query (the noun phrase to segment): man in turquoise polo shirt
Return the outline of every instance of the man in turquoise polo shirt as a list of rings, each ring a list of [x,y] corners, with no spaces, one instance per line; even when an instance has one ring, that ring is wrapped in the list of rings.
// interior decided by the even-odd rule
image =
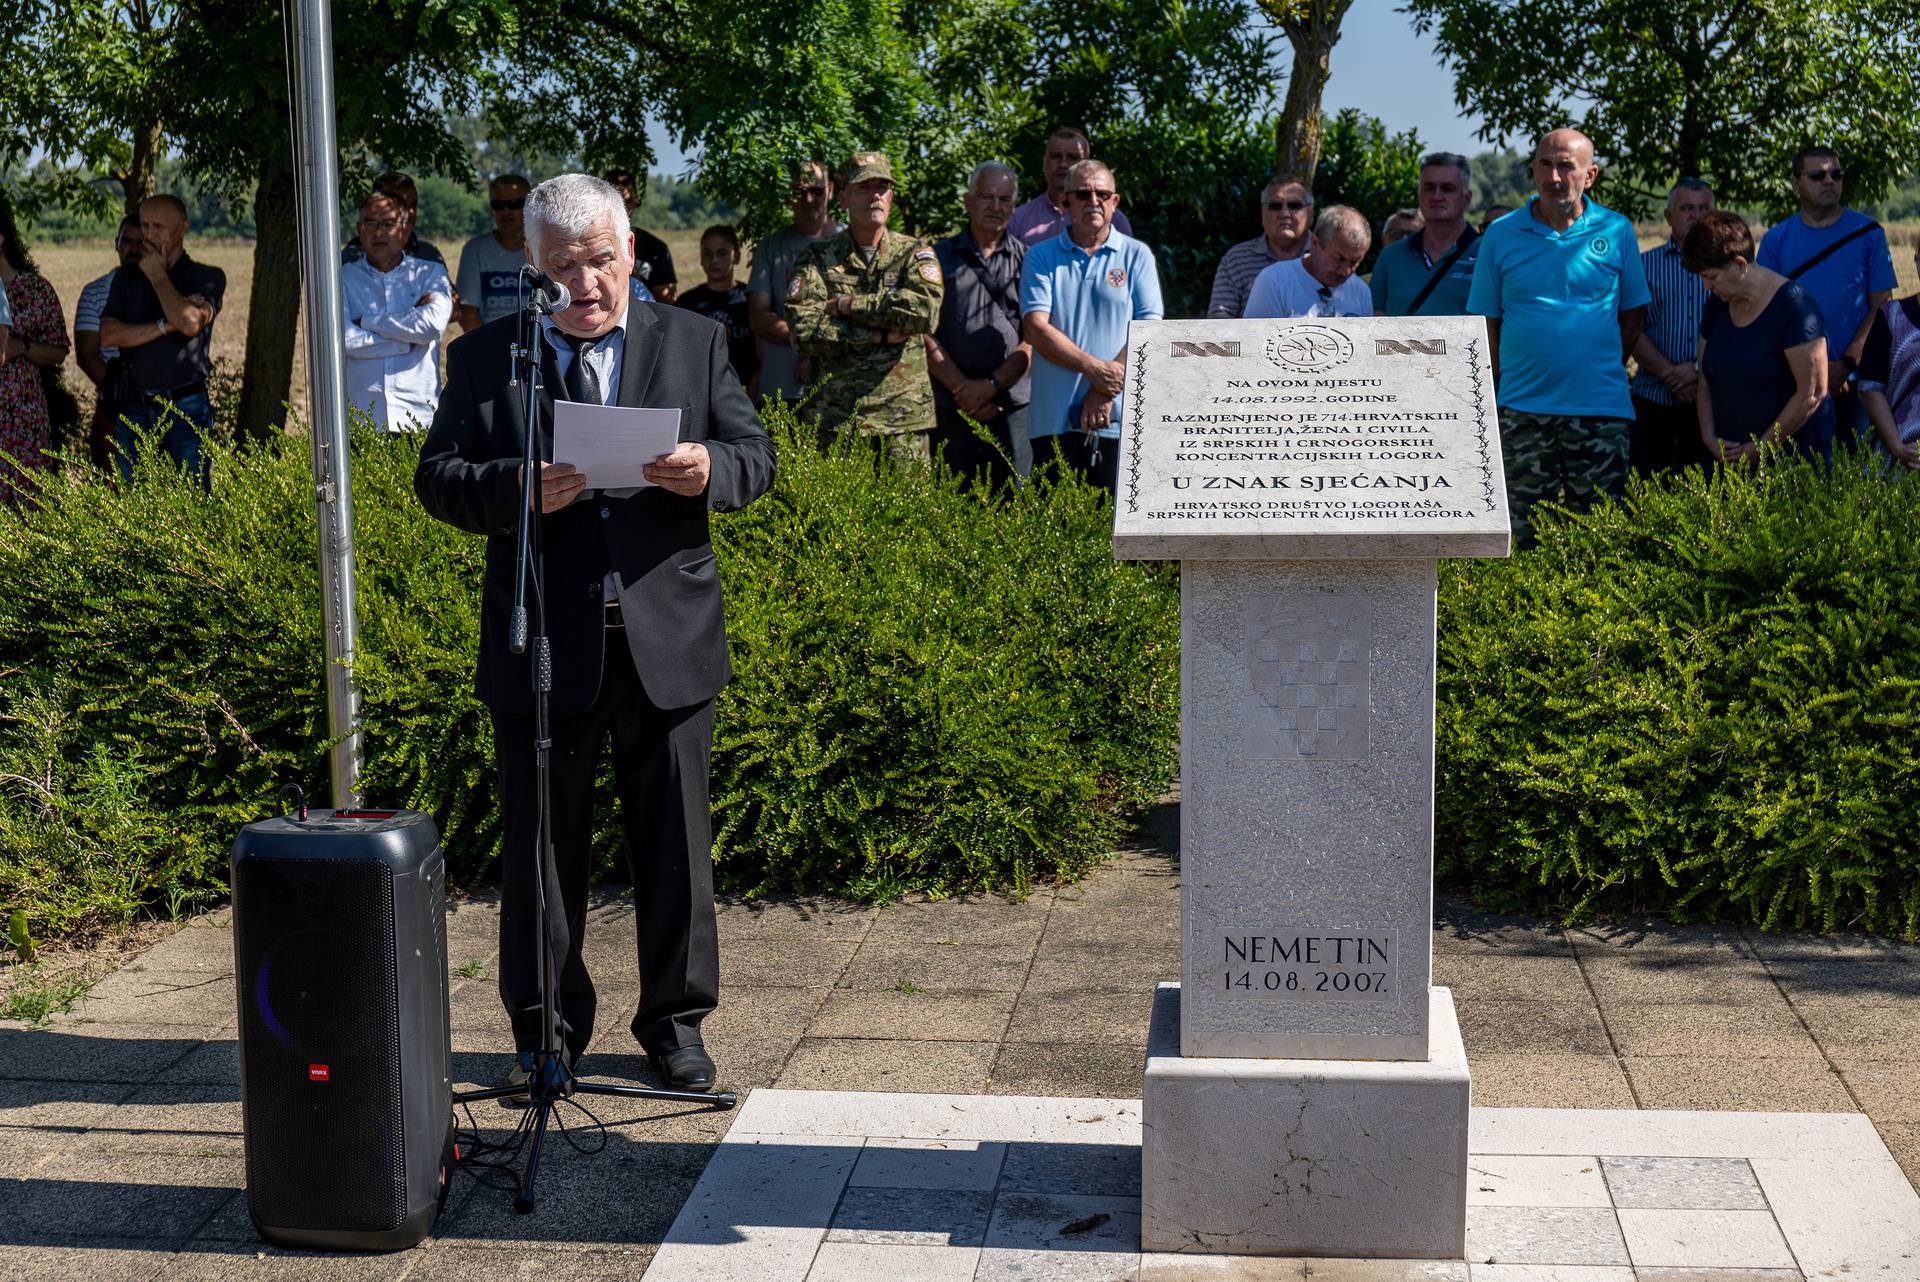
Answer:
[[[1522,209],[1489,225],[1480,240],[1467,311],[1486,317],[1498,397],[1509,502],[1517,541],[1531,543],[1531,509],[1542,500],[1585,511],[1604,494],[1619,495],[1627,478],[1632,405],[1624,360],[1641,334],[1649,297],[1633,223],[1586,196],[1599,173],[1591,141],[1577,130],[1562,128],[1543,137],[1531,164],[1538,194]]]
[[[1117,488],[1118,454],[1128,326],[1134,319],[1161,319],[1164,309],[1152,250],[1115,227],[1113,216],[1120,198],[1110,169],[1091,158],[1075,164],[1067,174],[1068,231],[1028,249],[1023,267],[1020,294],[1023,334],[1033,349],[1028,431],[1035,443],[1033,454],[1036,467],[1053,456],[1056,441],[1066,464],[1111,492]]]
[[[1436,152],[1423,158],[1418,189],[1418,203],[1423,225],[1419,229],[1381,249],[1370,282],[1375,316],[1456,316],[1465,314],[1477,256],[1478,233],[1466,220],[1472,197],[1469,160],[1458,153]]]

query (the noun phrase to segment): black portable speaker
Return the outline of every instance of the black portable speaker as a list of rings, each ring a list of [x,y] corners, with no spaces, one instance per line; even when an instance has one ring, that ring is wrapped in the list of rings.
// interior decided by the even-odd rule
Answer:
[[[243,828],[231,851],[231,872],[242,1101],[249,1211],[264,1238],[290,1246],[364,1250],[395,1249],[417,1244],[430,1231],[452,1168],[452,1125],[443,853],[431,818],[406,811],[305,811]]]

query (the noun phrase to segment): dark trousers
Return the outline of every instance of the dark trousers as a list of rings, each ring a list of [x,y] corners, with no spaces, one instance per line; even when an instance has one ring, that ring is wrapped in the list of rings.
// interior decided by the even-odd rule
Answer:
[[[1089,483],[1117,494],[1120,439],[1090,436],[1077,426],[1069,426],[1068,430],[1055,436],[1035,438],[1031,444],[1035,465],[1043,465],[1057,458],[1059,465],[1078,473]],[[1077,423],[1081,407],[1076,403],[1069,412],[1069,424]]]
[[[169,400],[142,395],[129,403],[115,404],[118,420],[116,427],[119,471],[123,482],[131,482],[134,450],[141,435],[158,431],[162,452],[196,479],[203,490],[210,488],[210,464],[202,451],[202,441],[212,433],[213,419],[209,396],[204,392],[194,392]]]
[[[1875,434],[1856,383],[1849,381],[1831,390],[1830,401],[1834,409],[1833,434],[1834,444],[1856,449],[1871,441]],[[1831,448],[1827,454],[1830,462]]]
[[[968,421],[956,407],[937,408],[933,446],[942,453],[948,469],[958,475],[982,478],[992,488],[1011,487],[1030,474],[1033,461],[1031,443],[1026,433],[1027,407],[1021,406],[984,425],[994,438],[992,445],[981,439],[974,424]]]
[[[645,696],[622,629],[609,628],[601,690],[592,708],[583,715],[551,719],[550,769],[555,877],[547,884],[548,924],[557,961],[561,1031],[571,1061],[585,1051],[594,1030],[597,997],[582,954],[590,875],[594,787],[602,744],[611,738],[614,773],[634,891],[641,996],[631,1030],[650,1054],[701,1044],[699,1024],[718,1004],[718,959],[713,898],[708,768],[714,717],[713,700],[680,709],[660,710]],[[493,721],[503,803],[504,849],[502,880],[500,990],[520,1051],[541,1046],[541,1001],[535,889],[537,827],[533,717],[495,712]]]
[[[1629,460],[1633,472],[1641,475],[1707,465],[1712,461],[1701,441],[1696,406],[1690,403],[1669,406],[1634,396],[1635,422],[1630,426]]]

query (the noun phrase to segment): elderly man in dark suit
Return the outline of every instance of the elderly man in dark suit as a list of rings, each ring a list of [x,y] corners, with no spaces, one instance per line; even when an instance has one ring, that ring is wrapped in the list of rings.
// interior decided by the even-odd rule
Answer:
[[[697,313],[631,300],[632,238],[624,205],[616,189],[588,175],[568,173],[534,188],[524,210],[531,262],[570,290],[572,305],[541,322],[538,346],[549,403],[542,407],[539,457],[551,456],[551,396],[600,404],[681,409],[680,445],[644,469],[651,488],[594,492],[572,466],[541,463],[536,496],[523,488],[521,388],[509,385],[516,316],[485,324],[449,347],[447,381],[415,475],[415,491],[433,516],[488,539],[477,689],[493,717],[504,823],[500,985],[519,1053],[508,1082],[525,1082],[542,1039],[535,895],[537,824],[530,659],[507,648],[520,506],[538,503],[552,669],[550,775],[556,879],[546,887],[558,972],[560,1024],[568,1065],[584,1051],[594,1028],[595,992],[582,957],[595,776],[602,745],[608,738],[635,889],[641,997],[631,1028],[665,1084],[677,1089],[711,1089],[716,1075],[699,1028],[718,1000],[718,961],[712,895],[708,774],[715,697],[731,674],[708,513],[742,508],[771,485],[775,452],[729,364],[725,331]]]

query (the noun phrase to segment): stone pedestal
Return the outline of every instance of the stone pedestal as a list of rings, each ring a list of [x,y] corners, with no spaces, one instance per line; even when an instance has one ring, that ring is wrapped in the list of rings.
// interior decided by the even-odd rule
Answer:
[[[1137,323],[1132,326],[1113,549],[1122,558],[1182,560],[1182,985],[1159,991],[1143,1093],[1143,1248],[1155,1251],[1460,1260],[1464,1250],[1469,1076],[1449,993],[1431,988],[1435,584],[1438,558],[1507,555],[1508,523],[1485,329],[1478,317]]]
[[[1426,995],[1432,1055],[1421,1062],[1262,1058],[1200,1058],[1180,1054],[1182,988],[1168,983],[1157,991],[1143,1090],[1142,1250],[1304,1256],[1459,1259],[1464,1255],[1470,1078],[1449,990],[1435,987]]]

